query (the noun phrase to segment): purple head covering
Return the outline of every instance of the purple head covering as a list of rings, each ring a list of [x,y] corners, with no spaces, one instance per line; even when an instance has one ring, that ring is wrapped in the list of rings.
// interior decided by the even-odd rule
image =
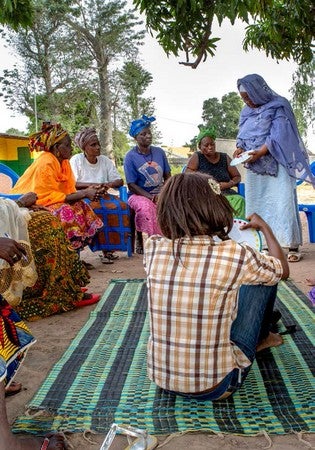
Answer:
[[[152,122],[156,120],[155,117],[148,117],[144,115],[143,114],[142,118],[132,121],[131,124],[130,128],[129,133],[130,136],[135,137],[144,129],[150,127]]]
[[[256,74],[251,74],[237,80],[238,89],[246,92],[253,103],[259,107],[253,108],[246,106],[242,109],[239,125],[239,132],[237,138],[237,146],[242,148],[247,151],[257,147],[252,146],[253,142],[257,142],[258,147],[266,143],[270,154],[260,158],[252,164],[246,164],[247,168],[259,174],[277,175],[277,164],[284,166],[290,176],[294,178],[309,182],[315,186],[315,178],[311,172],[309,160],[306,150],[300,136],[293,111],[288,100],[280,96],[272,90],[261,76]]]

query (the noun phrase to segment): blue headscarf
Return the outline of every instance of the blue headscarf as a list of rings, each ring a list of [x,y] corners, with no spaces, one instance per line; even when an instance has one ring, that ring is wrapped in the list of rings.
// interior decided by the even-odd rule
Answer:
[[[237,146],[247,151],[259,147],[264,144],[268,146],[269,153],[251,164],[244,164],[247,168],[259,174],[277,175],[277,165],[280,164],[285,168],[291,177],[309,182],[315,186],[315,178],[310,169],[310,165],[308,156],[298,130],[295,117],[289,102],[285,98],[280,96],[274,92],[260,75],[252,74],[237,80],[237,86],[240,92],[246,92],[253,103],[259,107],[253,108],[246,106],[242,109],[239,124],[239,132],[237,138]],[[263,116],[267,120],[260,120]]]
[[[156,120],[155,117],[148,117],[144,115],[141,117],[143,118],[137,119],[131,122],[129,133],[130,136],[135,137],[144,129],[150,127],[151,123]]]

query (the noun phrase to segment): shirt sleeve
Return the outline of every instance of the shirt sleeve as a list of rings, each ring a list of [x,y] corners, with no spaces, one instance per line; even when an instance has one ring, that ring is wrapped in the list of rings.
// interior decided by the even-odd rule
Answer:
[[[283,273],[283,269],[281,263],[279,259],[272,256],[269,256],[257,251],[246,245],[243,245],[246,251],[243,270],[243,284],[255,284],[274,285],[278,283],[281,279]]]
[[[77,155],[75,155],[71,157],[69,161],[75,178],[77,180],[79,177],[79,157],[78,159]]]

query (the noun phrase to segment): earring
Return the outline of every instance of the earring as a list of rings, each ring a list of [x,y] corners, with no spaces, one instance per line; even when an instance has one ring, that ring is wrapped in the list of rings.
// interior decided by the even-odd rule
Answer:
[[[60,151],[57,151],[56,153],[56,157],[59,158],[61,154]]]

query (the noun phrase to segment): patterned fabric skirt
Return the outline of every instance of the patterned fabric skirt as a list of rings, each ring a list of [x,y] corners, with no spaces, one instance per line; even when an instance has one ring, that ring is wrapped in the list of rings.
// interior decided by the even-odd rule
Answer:
[[[81,200],[71,204],[61,203],[52,205],[47,208],[52,212],[52,214],[58,217],[61,222],[67,237],[71,242],[73,247],[76,249],[81,249],[85,246],[91,243],[93,237],[103,225],[102,221],[96,215],[88,204],[82,200]]]
[[[37,341],[35,339],[31,334],[25,323],[21,320],[19,316],[0,294],[0,381],[3,381],[7,387],[13,379],[24,358],[29,347]]]
[[[23,319],[32,320],[71,310],[75,308],[78,301],[82,300],[83,296],[81,288],[89,283],[89,275],[79,258],[78,254],[74,249],[66,237],[61,223],[59,219],[46,211],[32,212],[28,226],[30,241],[33,254],[38,275],[38,279],[33,287],[24,289],[22,300],[15,309],[20,314]]]
[[[156,204],[144,196],[134,194],[129,197],[128,203],[131,209],[135,210],[135,224],[136,230],[145,233],[149,236],[156,234],[162,234],[157,222],[157,209]]]
[[[91,202],[90,205],[94,212],[102,221],[104,225],[102,229],[93,237],[90,247],[93,252],[102,250],[111,251],[119,250],[124,251],[126,250],[128,239],[131,233],[129,208],[127,203],[122,201],[116,195],[106,194],[99,201]]]

